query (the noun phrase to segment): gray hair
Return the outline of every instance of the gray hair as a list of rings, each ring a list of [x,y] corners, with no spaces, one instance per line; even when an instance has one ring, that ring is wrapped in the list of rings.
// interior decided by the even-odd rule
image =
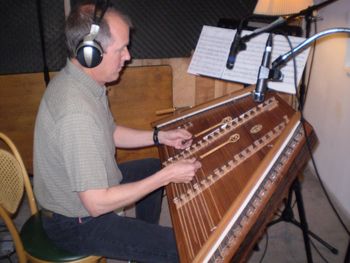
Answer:
[[[83,4],[73,8],[66,21],[65,33],[66,35],[66,42],[68,51],[68,55],[71,59],[76,56],[76,49],[85,36],[89,34],[92,23],[93,23],[95,6],[92,4]],[[99,23],[100,30],[95,40],[99,43],[104,51],[110,43],[111,39],[111,35],[108,23],[106,22],[105,15]],[[132,26],[131,19],[113,6],[109,6],[106,11],[106,13],[112,13],[116,14],[131,28]]]

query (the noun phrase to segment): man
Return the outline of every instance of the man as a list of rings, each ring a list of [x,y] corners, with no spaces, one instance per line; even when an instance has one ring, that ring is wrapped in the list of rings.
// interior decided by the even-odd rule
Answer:
[[[101,63],[91,68],[83,66],[76,58],[76,48],[83,37],[88,34],[94,17],[95,5],[85,4],[73,9],[67,20],[66,30],[67,44],[70,56],[66,66],[50,83],[42,99],[36,121],[34,144],[34,190],[39,204],[43,209],[43,225],[49,237],[59,246],[70,251],[96,255],[101,255],[112,258],[145,262],[178,262],[178,257],[172,229],[158,225],[162,193],[162,187],[170,183],[185,183],[190,181],[201,164],[194,159],[183,160],[159,170],[161,165],[157,159],[148,159],[117,165],[115,161],[115,147],[129,148],[148,146],[158,142],[181,149],[188,147],[192,142],[190,133],[183,129],[156,132],[136,130],[115,124],[108,106],[105,84],[117,79],[126,61],[130,60],[130,55],[128,50],[130,21],[123,14],[111,7],[107,9],[100,23],[100,29],[96,38],[103,48],[103,57]],[[132,203],[136,203],[136,219],[119,215],[115,212]]]

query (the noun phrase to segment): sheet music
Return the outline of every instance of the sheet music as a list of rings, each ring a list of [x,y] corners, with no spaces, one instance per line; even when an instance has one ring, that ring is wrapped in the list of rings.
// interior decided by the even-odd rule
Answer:
[[[209,26],[204,26],[199,39],[188,70],[188,73],[207,76],[221,79],[249,84],[256,84],[258,72],[260,67],[268,33],[264,33],[253,38],[247,42],[247,49],[238,53],[234,66],[232,70],[226,68],[226,64],[230,49],[236,30]],[[268,81],[268,88],[287,93],[295,94],[294,81],[294,71],[293,60],[290,60],[281,70],[284,76],[282,81]],[[275,34],[273,38],[272,62],[279,56],[284,54],[290,50],[288,42],[284,36]],[[308,57],[309,49],[307,49],[296,56],[297,74],[297,84],[299,84]],[[289,36],[293,48],[306,39],[299,37]],[[251,31],[243,30],[241,35],[251,34]]]

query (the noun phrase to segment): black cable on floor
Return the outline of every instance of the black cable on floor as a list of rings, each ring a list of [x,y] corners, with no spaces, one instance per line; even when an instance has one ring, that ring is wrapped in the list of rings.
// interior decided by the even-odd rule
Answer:
[[[263,253],[259,261],[259,263],[262,263],[266,254],[268,246],[268,239],[269,241],[268,232],[266,228],[266,234],[265,232],[266,240],[266,241]]]

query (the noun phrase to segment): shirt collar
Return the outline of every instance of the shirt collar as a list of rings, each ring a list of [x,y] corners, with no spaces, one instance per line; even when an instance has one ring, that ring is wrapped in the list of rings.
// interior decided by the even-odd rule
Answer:
[[[105,95],[106,93],[106,88],[104,85],[102,86],[99,84],[82,70],[78,67],[74,65],[68,58],[66,66],[64,70],[73,78],[77,81],[82,84],[82,88],[83,87],[94,96],[97,97],[101,97]]]

